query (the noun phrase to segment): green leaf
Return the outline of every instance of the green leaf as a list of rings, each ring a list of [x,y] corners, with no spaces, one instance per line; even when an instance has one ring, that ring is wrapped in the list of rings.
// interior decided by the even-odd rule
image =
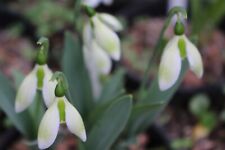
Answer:
[[[15,91],[11,85],[10,84],[9,80],[6,78],[4,76],[1,72],[0,75],[0,107],[6,114],[12,122],[15,127],[27,138],[31,140],[35,139],[36,137],[35,128],[33,125],[32,119],[28,111],[27,110],[21,113],[17,114],[14,109],[15,99]]]
[[[185,61],[182,61],[182,67],[181,72],[179,78],[174,86],[166,91],[161,91],[159,88],[158,82],[158,78],[157,78],[153,81],[147,94],[143,99],[139,101],[140,104],[144,104],[149,105],[153,104],[162,103],[162,105],[156,109],[153,110],[148,112],[144,112],[134,121],[132,122],[136,122],[134,124],[130,124],[129,131],[127,131],[131,134],[135,134],[141,132],[147,128],[153,121],[158,114],[163,110],[173,95],[177,90],[188,68],[188,64],[187,60],[183,60]]]
[[[161,102],[157,102],[159,103],[151,104],[138,104],[133,107],[130,119],[129,118],[130,122],[131,122],[136,120],[137,118],[145,113],[148,113],[153,111],[155,110],[157,110],[165,103]]]
[[[93,128],[88,136],[88,140],[85,144],[86,149],[89,150],[105,150],[109,149],[116,140],[124,128],[128,120],[131,111],[132,105],[132,103],[131,96],[125,96],[113,102],[102,115]]]
[[[121,93],[122,94],[115,96],[117,97],[112,97],[111,100],[106,101],[103,103],[97,103],[99,104],[95,106],[91,112],[88,117],[88,121],[86,123],[85,121],[85,126],[89,129],[94,124],[98,121],[101,116],[112,103],[119,99],[121,99],[125,96],[123,92],[123,94]]]
[[[119,70],[112,76],[110,80],[106,82],[107,83],[103,86],[102,90],[103,89],[101,93],[100,97],[98,101],[100,102],[104,102],[108,101],[112,99],[112,97],[115,97],[121,94],[122,92],[123,94],[123,91],[124,75],[125,71],[121,69]]]
[[[82,116],[91,109],[92,109],[93,105],[91,86],[90,80],[84,63],[83,56],[82,48],[80,40],[75,36],[73,36],[71,32],[67,32],[65,33],[64,46],[64,50],[62,62],[62,69],[65,74],[67,78],[69,83],[69,87],[71,95],[70,102],[71,100],[72,104],[76,106],[79,111],[82,115]]]

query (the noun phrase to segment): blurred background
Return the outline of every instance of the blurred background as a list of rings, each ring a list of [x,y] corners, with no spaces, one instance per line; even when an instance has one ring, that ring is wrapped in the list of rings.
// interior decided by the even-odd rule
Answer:
[[[186,22],[186,33],[190,38],[198,47],[204,62],[204,75],[202,79],[199,79],[190,72],[187,73],[180,88],[173,97],[169,104],[148,130],[140,136],[140,145],[145,145],[142,149],[163,149],[162,147],[166,145],[173,149],[182,150],[190,149],[197,150],[220,150],[225,149],[225,44],[225,4],[224,0],[130,0],[114,0],[113,4],[109,6],[99,5],[96,9],[100,12],[106,12],[116,15],[123,23],[124,29],[120,34],[122,45],[122,61],[115,63],[115,67],[122,66],[126,71],[125,81],[124,84],[128,92],[134,92],[138,88],[145,69],[165,20],[168,10],[173,6],[179,5],[186,8],[188,12],[188,19]],[[36,42],[40,36],[48,36],[51,44],[49,66],[55,70],[60,69],[58,60],[60,60],[62,51],[64,32],[68,30],[74,31],[74,0],[0,0],[0,70],[12,80],[29,72],[34,64],[34,58],[36,47]],[[20,135],[16,130],[12,128],[10,123],[2,112],[0,112],[0,146],[4,145],[4,148],[21,150],[26,149],[23,144],[19,143]],[[161,50],[166,43],[173,35],[173,22],[167,31]],[[153,71],[149,76],[149,84],[157,69],[157,62],[155,62]],[[73,149],[73,143],[68,136],[66,143],[68,149]],[[141,149],[134,146],[130,145],[132,150]],[[61,149],[67,149],[63,145]]]

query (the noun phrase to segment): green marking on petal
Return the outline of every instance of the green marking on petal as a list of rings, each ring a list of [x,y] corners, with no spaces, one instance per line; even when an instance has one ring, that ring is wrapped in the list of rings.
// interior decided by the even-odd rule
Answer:
[[[182,38],[181,37],[178,41],[178,46],[181,58],[183,59],[186,58],[187,55],[186,50],[186,44],[184,39]]]
[[[60,119],[60,123],[65,123],[65,104],[63,99],[59,99],[58,103],[57,107],[58,105]]]
[[[37,76],[37,87],[38,89],[42,89],[43,85],[44,76],[45,76],[44,70],[43,67],[38,67],[36,74]]]

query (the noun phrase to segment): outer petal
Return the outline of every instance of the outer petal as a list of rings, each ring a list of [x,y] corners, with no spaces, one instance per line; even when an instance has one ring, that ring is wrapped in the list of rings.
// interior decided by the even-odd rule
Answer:
[[[159,68],[159,89],[163,91],[168,89],[174,85],[178,78],[180,73],[181,67],[181,63],[182,61],[179,53],[178,44],[178,38],[180,38],[176,36],[167,44],[163,52]]]
[[[99,72],[97,71],[100,71],[95,68],[97,68],[96,65],[95,59],[94,57],[93,50],[90,50],[90,47],[89,49],[85,46],[83,46],[84,58],[85,64],[89,73],[92,84],[92,87],[93,93],[96,99],[100,94],[101,90],[101,84],[99,80]]]
[[[74,106],[70,104],[66,98],[64,97],[65,102],[65,106],[66,122],[67,126],[70,131],[71,132],[76,135],[84,142],[86,141],[86,133],[82,118],[81,117],[79,113]]]
[[[195,73],[198,78],[201,78],[203,74],[203,64],[201,56],[197,48],[188,40],[186,36],[184,36],[184,37],[186,44],[187,57],[190,67],[191,70]]]
[[[34,100],[37,88],[37,83],[36,70],[36,66],[31,73],[27,75],[20,86],[16,96],[15,105],[15,111],[17,112],[21,112],[25,110],[33,101]]]
[[[60,124],[59,111],[58,113],[57,101],[50,106],[44,115],[41,121],[38,132],[38,147],[41,149],[45,149],[51,146],[54,142],[57,136]]]
[[[109,73],[111,69],[112,65],[111,61],[109,57],[104,50],[100,47],[98,45],[95,41],[92,42],[93,56],[94,56],[96,65],[99,72],[103,74],[109,74]]]
[[[43,65],[45,75],[44,77],[44,81],[42,91],[43,98],[46,106],[48,107],[52,104],[53,104],[55,97],[55,89],[57,82],[55,81],[50,81],[52,76],[52,72],[48,67],[46,64],[44,67]]]
[[[115,32],[114,32],[108,27],[98,19],[99,18],[95,16],[94,18],[93,16],[94,30],[93,30],[96,40],[96,41],[111,57],[115,60],[119,60],[120,58],[121,53],[120,42],[119,38]]]
[[[117,32],[122,30],[123,28],[122,24],[121,24],[117,18],[109,14],[105,13],[99,13],[98,15],[101,21],[103,22],[107,25],[112,29]]]
[[[83,34],[82,32],[83,36],[82,34],[83,38],[83,41],[85,45],[89,45],[91,43],[93,35],[92,37],[92,31],[91,26],[89,21],[87,22],[86,22],[83,29]]]

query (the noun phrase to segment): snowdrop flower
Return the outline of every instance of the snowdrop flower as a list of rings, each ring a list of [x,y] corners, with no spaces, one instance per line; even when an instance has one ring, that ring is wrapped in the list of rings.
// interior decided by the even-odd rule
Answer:
[[[92,85],[93,93],[95,97],[98,97],[101,91],[101,84],[99,80],[99,76],[103,75],[107,75],[110,73],[112,65],[111,58],[117,61],[120,59],[121,53],[120,42],[119,38],[115,32],[121,31],[123,27],[122,26],[120,22],[113,16],[109,14],[105,13],[96,13],[94,9],[87,6],[86,5],[85,9],[87,13],[90,18],[88,22],[85,25],[83,31],[83,43],[84,41],[83,50],[85,64],[89,72]]]
[[[86,6],[87,5],[91,7],[95,7],[93,8],[97,7],[100,3],[103,3],[105,5],[111,5],[113,1],[114,0],[83,0],[83,2]]]
[[[38,145],[40,149],[45,149],[51,146],[54,142],[57,136],[60,125],[65,123],[67,126],[70,132],[71,132],[77,136],[84,142],[86,141],[86,133],[83,121],[79,113],[75,107],[69,102],[65,96],[66,90],[69,88],[65,86],[63,82],[65,82],[64,75],[60,72],[57,73],[52,76],[57,75],[56,79],[58,80],[58,83],[55,89],[55,93],[56,99],[55,97],[54,102],[48,109],[45,113],[41,121],[38,131]]]
[[[176,35],[169,41],[163,51],[160,64],[159,67],[159,86],[160,90],[164,91],[170,88],[174,85],[178,78],[180,74],[182,62],[183,59],[187,58],[189,65],[190,68],[193,72],[198,78],[201,78],[203,74],[203,65],[201,56],[198,50],[195,45],[193,45],[189,39],[184,35],[184,26],[182,22],[178,21],[175,26],[174,30]]]
[[[41,46],[39,51],[37,55],[37,63],[34,68],[25,78],[22,82],[21,86],[20,86],[16,96],[15,105],[15,111],[19,113],[23,111],[32,103],[35,98],[35,97],[37,90],[42,90],[42,95],[46,106],[50,106],[52,103],[55,96],[54,95],[54,89],[56,85],[56,83],[54,82],[50,82],[51,76],[52,76],[52,72],[48,67],[46,63],[47,59],[48,43],[48,39],[44,38],[41,38],[37,43]]]
[[[85,24],[83,32],[84,50],[84,57],[88,57],[92,55],[95,59],[96,65],[103,74],[108,74],[111,68],[110,57],[115,60],[119,60],[121,55],[120,41],[119,38],[115,32],[120,31],[122,30],[122,26],[120,22],[113,16],[105,13],[96,13],[92,11],[92,14],[89,14],[90,18],[90,21],[89,21]]]

